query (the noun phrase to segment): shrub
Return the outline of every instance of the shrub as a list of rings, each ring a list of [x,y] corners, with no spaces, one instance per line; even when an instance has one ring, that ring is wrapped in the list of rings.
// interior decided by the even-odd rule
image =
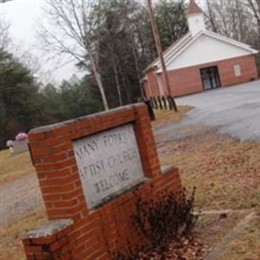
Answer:
[[[157,252],[163,252],[173,240],[180,236],[190,234],[195,225],[197,218],[192,212],[194,203],[195,189],[194,188],[190,197],[185,196],[185,189],[181,194],[177,195],[172,193],[162,192],[158,193],[154,201],[144,201],[139,197],[136,202],[136,212],[133,217],[133,224],[140,235],[145,236],[148,240],[152,249]]]
[[[184,189],[182,193],[177,195],[170,192],[160,192],[156,195],[154,200],[144,200],[139,197],[136,200],[136,211],[132,218],[133,224],[139,235],[143,237],[148,241],[148,245],[144,251],[150,250],[163,255],[171,243],[178,240],[179,237],[190,235],[197,221],[198,216],[193,214],[195,194],[196,188],[195,187],[189,197]],[[126,260],[137,259],[141,248],[134,250],[131,247],[128,255],[124,255],[119,252],[114,254],[114,259]]]

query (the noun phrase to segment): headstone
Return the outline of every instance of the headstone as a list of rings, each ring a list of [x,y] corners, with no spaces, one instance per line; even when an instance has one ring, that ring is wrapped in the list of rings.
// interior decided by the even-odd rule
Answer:
[[[18,141],[17,140],[13,141],[13,154],[18,154],[28,151],[28,140],[27,139]]]

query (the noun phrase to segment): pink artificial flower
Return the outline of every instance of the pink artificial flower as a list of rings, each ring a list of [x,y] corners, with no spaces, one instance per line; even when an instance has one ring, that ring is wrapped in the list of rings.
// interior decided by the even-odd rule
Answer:
[[[12,147],[13,145],[13,141],[12,140],[8,140],[6,143],[7,148],[8,147]]]
[[[17,134],[15,138],[18,142],[19,141],[26,140],[28,137],[26,133],[20,132],[22,133]]]

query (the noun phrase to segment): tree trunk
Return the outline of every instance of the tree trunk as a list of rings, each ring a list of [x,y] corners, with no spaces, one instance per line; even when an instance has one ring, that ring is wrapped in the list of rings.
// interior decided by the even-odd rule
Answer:
[[[106,111],[110,109],[109,108],[105,93],[104,88],[102,83],[100,74],[97,69],[96,63],[92,52],[90,48],[88,48],[88,51],[91,63],[92,68],[94,75],[95,78],[101,95],[102,101],[104,108]]]
[[[243,24],[240,5],[238,1],[239,0],[235,0],[236,2],[236,6],[238,17],[239,25],[238,23],[239,27],[239,35],[238,39],[239,41],[244,40],[244,34],[243,27],[242,23]]]
[[[131,99],[127,84],[126,80],[124,76],[124,74],[122,70],[122,68],[123,67],[119,66],[119,72],[120,72],[123,83],[123,85],[125,89],[127,100],[128,104],[132,103],[131,102]]]
[[[216,27],[214,16],[213,18],[212,8],[210,4],[209,0],[206,0],[208,11],[209,17],[209,21],[211,25],[213,32],[217,33],[218,32],[217,29],[217,25]]]
[[[116,85],[119,102],[119,105],[122,106],[123,104],[122,100],[122,96],[119,82],[118,74],[115,58],[113,52],[112,54],[112,58],[113,68],[115,76]]]

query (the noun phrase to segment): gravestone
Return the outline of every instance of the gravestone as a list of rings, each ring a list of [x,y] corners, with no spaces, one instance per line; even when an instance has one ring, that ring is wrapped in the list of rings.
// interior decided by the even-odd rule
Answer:
[[[18,141],[17,140],[13,141],[13,154],[18,154],[28,151],[28,140],[27,139]]]

